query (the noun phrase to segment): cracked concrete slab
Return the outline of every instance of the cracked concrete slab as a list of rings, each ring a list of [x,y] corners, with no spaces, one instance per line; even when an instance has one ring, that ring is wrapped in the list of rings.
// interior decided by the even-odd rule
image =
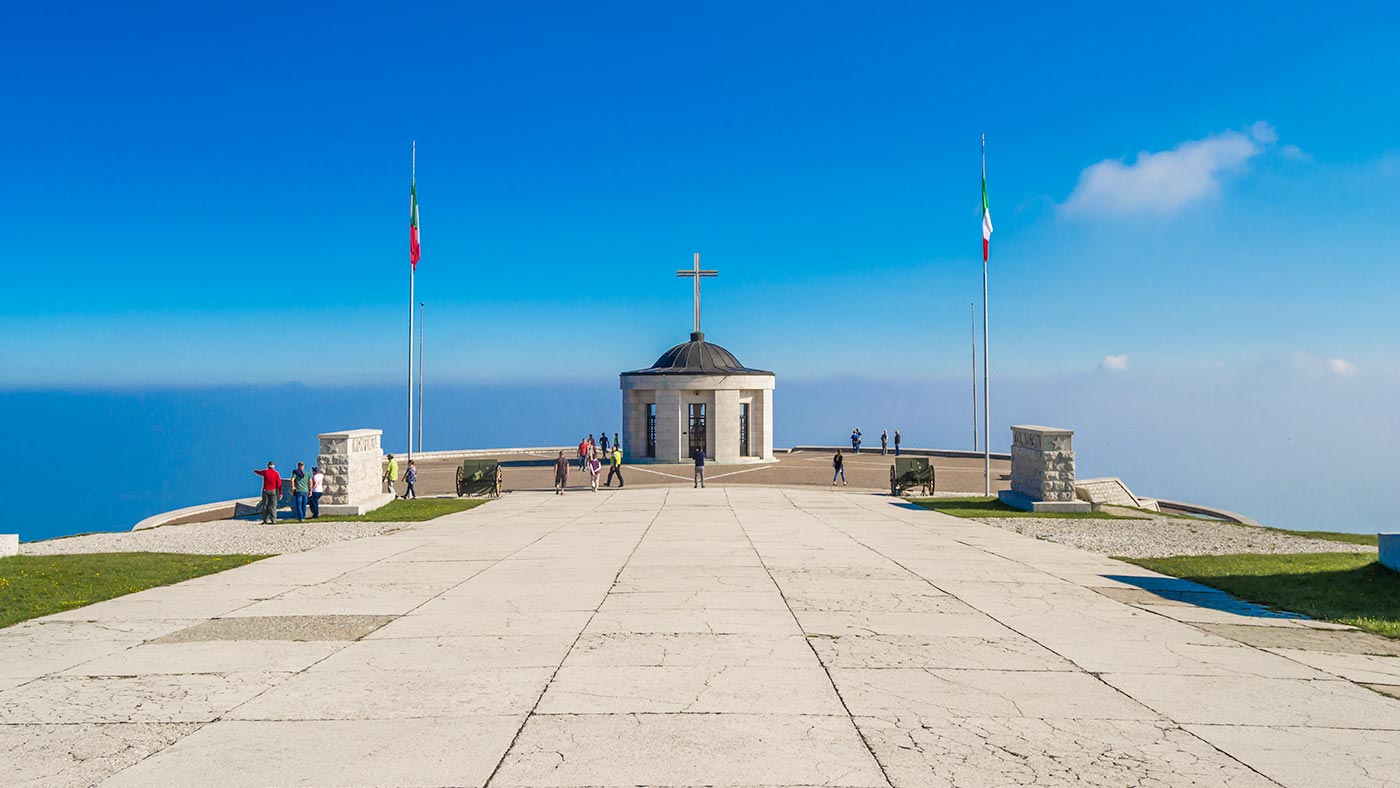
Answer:
[[[1150,786],[1190,786],[1204,788],[1278,788],[1274,783],[1171,723],[1150,721],[1011,718],[922,719],[912,716],[893,719],[860,717],[855,720],[894,785],[948,788],[1001,788],[1005,786],[1034,786],[1040,788]]]
[[[66,724],[0,725],[0,751],[6,755],[0,762],[0,784],[12,788],[87,788],[167,747],[198,729],[199,725],[190,723],[88,724]]]
[[[811,664],[798,667],[736,665],[672,666],[572,666],[571,659],[562,666],[539,702],[539,714],[627,714],[752,713],[758,709],[768,714],[805,715],[845,715],[831,681]],[[809,651],[808,661],[816,663]]]
[[[1189,725],[1186,730],[1235,757],[1286,788],[1316,788],[1320,786],[1392,786],[1400,784],[1400,732],[1385,730],[1359,730],[1352,728],[1339,728],[1263,726],[1217,726]]]
[[[493,780],[491,785],[548,787],[587,786],[805,785],[874,788],[889,785],[847,717],[776,715],[644,715],[631,715],[532,716]]]
[[[262,788],[293,785],[305,788],[381,788],[385,786],[482,786],[521,724],[518,717],[456,718],[448,719],[269,721],[220,721],[204,727],[180,741],[101,783],[101,788],[149,788],[153,786],[219,786],[223,788]]]
[[[856,669],[831,669],[831,677],[852,715],[887,717],[914,715],[924,717],[1029,717],[1045,719],[1095,719],[1148,720],[1161,719],[1159,714],[1084,672],[899,669]]]

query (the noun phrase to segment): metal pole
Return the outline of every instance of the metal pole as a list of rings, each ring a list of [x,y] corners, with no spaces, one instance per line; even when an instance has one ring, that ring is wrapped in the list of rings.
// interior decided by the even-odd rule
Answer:
[[[410,271],[410,295],[408,349],[408,404],[407,431],[406,435],[408,446],[407,459],[412,460],[414,423],[413,414],[413,383],[414,317],[415,290],[414,275],[414,266],[411,262]],[[411,184],[416,178],[416,140],[412,144],[411,171]]]
[[[423,347],[425,328],[425,302],[419,302],[418,369],[418,452],[423,453]]]
[[[970,330],[972,373],[971,381],[972,385],[972,423],[974,440],[972,448],[975,453],[978,446],[977,404],[976,355],[975,328],[975,304],[970,302]]]
[[[990,427],[989,404],[988,327],[988,286],[987,255],[984,253],[983,276],[983,325],[984,331],[983,352],[983,384],[984,394],[983,398],[984,422],[983,438],[984,442],[984,495],[991,496],[990,479]],[[983,181],[985,184],[985,135],[982,135],[982,161]]]

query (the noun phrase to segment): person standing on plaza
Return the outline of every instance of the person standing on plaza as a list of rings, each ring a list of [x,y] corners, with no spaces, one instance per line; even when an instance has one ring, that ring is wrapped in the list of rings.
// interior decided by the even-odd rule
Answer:
[[[833,463],[834,473],[832,485],[836,486],[836,479],[839,477],[843,486],[846,486],[846,478],[844,474],[844,463],[843,456],[840,449],[837,449],[833,459]]]
[[[900,430],[896,429],[894,435],[895,456],[900,457],[901,436],[899,431]]]
[[[297,515],[298,522],[304,522],[306,514],[308,500],[310,492],[310,479],[305,470],[303,462],[298,462],[296,467],[292,473],[293,501],[293,508]]]
[[[589,443],[588,439],[582,439],[578,448],[578,458],[580,465],[580,471],[585,470]]]
[[[883,456],[887,454],[888,442],[888,431],[883,429],[880,437],[881,447],[881,455]]]
[[[619,490],[624,486],[624,481],[621,470],[622,462],[622,453],[615,443],[610,456],[611,461],[611,465],[607,479],[604,486],[610,487],[613,477],[616,476],[619,482]]]
[[[588,465],[588,469],[590,476],[590,487],[593,492],[597,493],[602,464],[597,456],[591,456]]]
[[[695,488],[705,488],[704,471],[706,457],[703,447],[698,447],[693,454],[694,466],[694,484]]]
[[[401,498],[407,499],[411,497],[416,499],[416,493],[415,486],[417,479],[417,472],[414,460],[409,460],[405,472],[404,478],[406,485],[406,491]]]
[[[555,484],[556,494],[562,495],[566,486],[569,469],[569,464],[562,450],[560,450],[554,464],[555,470]]]
[[[602,456],[607,457],[609,456],[609,439],[605,432],[599,434],[599,440]]]
[[[394,484],[398,481],[398,464],[393,454],[387,455],[388,460],[384,475],[384,479],[389,493],[397,495]]]
[[[613,438],[612,445],[615,447],[620,449],[621,444],[619,434],[615,431]]]
[[[856,428],[852,431],[850,439],[853,453],[858,455],[859,451],[860,439],[861,437],[859,428]]]
[[[312,468],[311,481],[311,495],[310,499],[311,517],[313,520],[319,518],[319,503],[324,491],[324,475],[317,466]]]
[[[260,506],[262,513],[262,523],[276,525],[276,512],[281,492],[282,481],[280,475],[276,470],[274,462],[269,461],[265,469],[261,470],[255,469],[254,473],[262,477],[262,488]]]

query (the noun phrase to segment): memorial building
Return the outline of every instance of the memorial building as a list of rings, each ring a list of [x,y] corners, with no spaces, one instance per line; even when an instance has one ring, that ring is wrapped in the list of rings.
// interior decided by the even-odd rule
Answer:
[[[703,448],[709,461],[720,464],[773,461],[773,396],[775,373],[743,366],[731,351],[707,341],[700,329],[700,278],[718,275],[715,271],[701,271],[696,253],[694,270],[677,271],[677,276],[694,277],[695,301],[694,329],[688,341],[668,349],[650,367],[621,373],[623,452],[628,462],[687,463],[697,449]]]

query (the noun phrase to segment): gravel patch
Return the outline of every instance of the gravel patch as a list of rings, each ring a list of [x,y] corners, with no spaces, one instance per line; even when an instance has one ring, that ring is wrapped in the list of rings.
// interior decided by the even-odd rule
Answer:
[[[1375,553],[1376,547],[1302,537],[1264,528],[1196,519],[1166,517],[1137,520],[1027,518],[979,518],[982,522],[1026,535],[1107,555],[1142,558],[1188,555],[1214,555],[1244,553],[1284,554],[1289,553],[1338,552]]]
[[[20,544],[20,553],[24,555],[49,555],[83,553],[130,552],[161,552],[218,555],[239,554],[269,555],[298,552],[337,542],[388,533],[415,524],[379,522],[282,523],[275,526],[241,520],[222,520],[209,522],[165,526],[137,531],[92,534]]]

